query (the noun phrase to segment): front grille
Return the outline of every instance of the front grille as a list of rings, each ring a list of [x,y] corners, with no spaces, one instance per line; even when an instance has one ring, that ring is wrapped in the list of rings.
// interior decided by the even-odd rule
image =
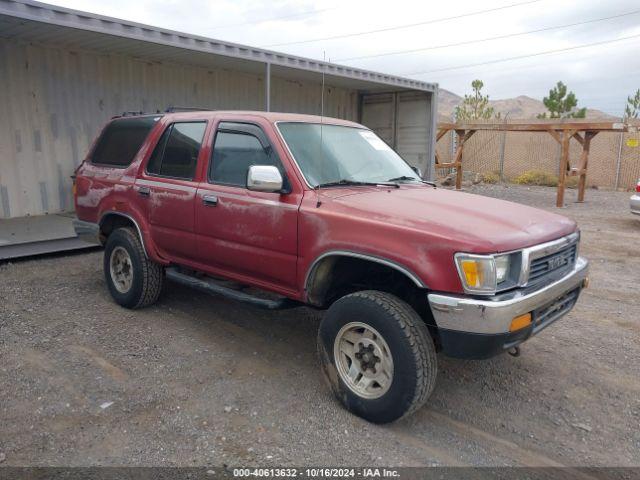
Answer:
[[[580,287],[567,293],[553,302],[553,303],[538,309],[533,312],[533,329],[534,333],[540,330],[567,313],[573,308],[578,298],[580,291]]]
[[[566,271],[570,269],[575,264],[577,253],[577,244],[574,243],[555,253],[542,257],[531,260],[529,275],[529,284],[540,282],[549,275]]]

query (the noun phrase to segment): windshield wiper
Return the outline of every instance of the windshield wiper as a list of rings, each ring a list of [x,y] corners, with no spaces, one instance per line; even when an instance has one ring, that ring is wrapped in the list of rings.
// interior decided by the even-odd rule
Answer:
[[[389,186],[399,188],[399,186],[397,183],[383,182],[368,182],[353,180],[346,179],[342,179],[337,181],[324,183],[317,185],[316,188],[321,187],[346,186]]]
[[[405,175],[397,177],[388,180],[389,182],[404,181],[414,180],[424,184],[427,184],[434,187],[437,185],[433,182],[427,181],[410,176],[406,176]]]
[[[390,182],[399,181],[418,180],[416,177],[408,176],[405,175],[397,177],[387,180]]]

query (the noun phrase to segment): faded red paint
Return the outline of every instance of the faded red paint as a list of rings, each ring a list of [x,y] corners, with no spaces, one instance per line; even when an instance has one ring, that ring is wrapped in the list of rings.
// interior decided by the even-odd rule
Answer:
[[[308,187],[277,132],[275,121],[320,122],[319,117],[291,113],[235,112],[197,112],[165,114],[154,128],[131,165],[124,169],[97,166],[85,161],[77,171],[76,213],[79,219],[98,223],[106,212],[117,211],[130,215],[140,226],[148,254],[154,261],[165,264],[175,263],[279,293],[298,300],[305,300],[305,279],[315,260],[327,251],[342,250],[376,256],[392,261],[412,272],[431,290],[463,293],[454,262],[455,252],[490,253],[510,251],[562,237],[576,230],[576,223],[562,216],[510,202],[422,185],[402,184],[400,188],[364,187],[323,188],[319,193]],[[243,188],[207,183],[207,173],[214,134],[220,121],[250,122],[259,125],[271,140],[285,168],[292,190],[289,194],[251,192]],[[204,120],[208,122],[194,181],[159,178],[146,175],[143,169],[166,124],[180,120]],[[213,193],[220,199],[217,207],[204,207],[201,197]],[[361,125],[343,120],[324,118],[325,123],[354,126]],[[141,197],[136,190],[142,186],[152,189],[149,197]]]

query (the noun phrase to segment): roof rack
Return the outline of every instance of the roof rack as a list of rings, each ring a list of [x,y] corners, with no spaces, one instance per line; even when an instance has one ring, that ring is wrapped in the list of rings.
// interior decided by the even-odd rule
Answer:
[[[120,115],[121,117],[132,116],[145,115],[146,113],[142,111],[125,111]]]
[[[156,110],[155,114],[151,112],[135,111],[125,111],[118,115],[115,115],[111,118],[113,119],[125,117],[140,116],[161,114],[160,110]]]
[[[170,106],[165,109],[165,113],[172,113],[184,111],[184,112],[193,111],[208,111],[212,110],[209,108],[191,107],[171,106]]]

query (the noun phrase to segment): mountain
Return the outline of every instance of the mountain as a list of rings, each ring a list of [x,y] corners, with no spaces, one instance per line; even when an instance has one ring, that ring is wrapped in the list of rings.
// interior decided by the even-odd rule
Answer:
[[[508,115],[508,119],[535,119],[537,115],[547,110],[542,101],[523,95],[514,98],[490,100],[489,105],[494,108],[496,112],[500,112],[503,119]],[[451,121],[456,106],[462,102],[463,98],[450,91],[440,88],[438,94],[438,121]],[[615,120],[618,118],[598,110],[592,109],[587,109],[586,119]]]

